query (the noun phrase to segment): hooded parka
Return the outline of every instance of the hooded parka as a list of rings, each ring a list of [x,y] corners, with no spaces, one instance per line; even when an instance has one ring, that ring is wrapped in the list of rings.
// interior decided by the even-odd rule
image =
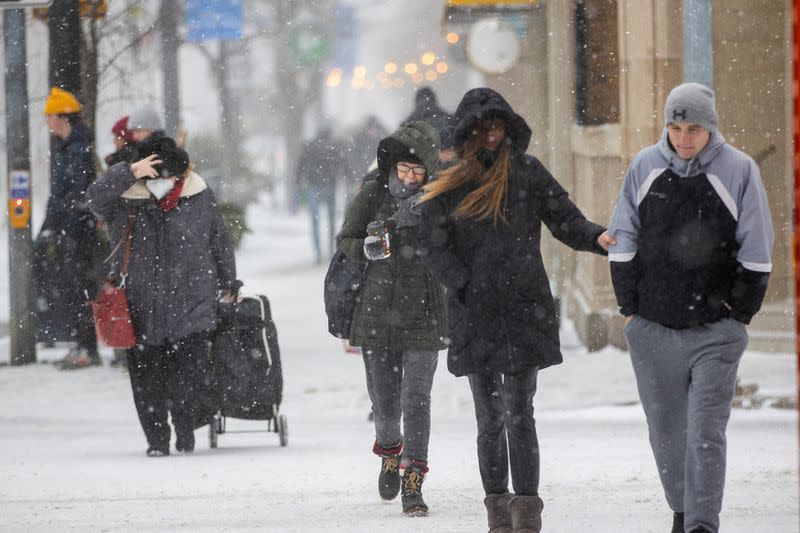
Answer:
[[[444,292],[442,286],[420,260],[421,251],[417,241],[418,226],[396,228],[390,232],[391,255],[385,259],[368,262],[363,253],[363,247],[367,226],[371,221],[389,220],[398,209],[397,202],[389,191],[388,180],[393,167],[400,160],[417,160],[424,165],[430,175],[436,168],[439,142],[437,133],[429,124],[414,121],[380,142],[378,150],[379,177],[366,183],[350,205],[339,239],[339,247],[350,260],[367,268],[364,284],[354,312],[349,338],[351,345],[385,349],[394,351],[407,350],[436,351],[445,348],[446,322]]]
[[[424,220],[420,227],[420,242],[425,251],[423,261],[447,288],[449,330],[448,369],[455,375],[500,373],[513,374],[562,362],[555,305],[540,251],[541,226],[543,222],[555,237],[575,250],[605,253],[596,240],[605,228],[588,221],[570,200],[567,193],[537,158],[526,154],[532,132],[525,122],[497,92],[483,88],[468,91],[456,111],[455,142],[457,150],[462,149],[477,120],[498,117],[505,121],[505,134],[511,148],[511,161],[504,214],[508,222],[455,217],[451,214],[465,197],[479,185],[474,180],[421,204]]]
[[[161,345],[193,334],[214,330],[217,323],[217,291],[234,289],[236,276],[234,253],[213,193],[199,175],[189,171],[177,207],[169,211],[162,210],[142,181],[135,178],[125,161],[113,166],[87,190],[90,208],[107,223],[112,244],[118,243],[123,236],[130,211],[135,208],[136,215],[128,274],[125,287],[138,344]],[[120,250],[114,258],[113,270],[118,273],[123,254]]]

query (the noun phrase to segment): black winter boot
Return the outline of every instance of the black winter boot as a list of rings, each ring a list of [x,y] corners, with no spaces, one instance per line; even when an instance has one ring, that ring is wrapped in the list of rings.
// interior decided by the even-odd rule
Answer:
[[[542,525],[541,513],[543,509],[543,501],[537,496],[529,496],[515,495],[511,500],[509,505],[512,519],[513,533],[540,533]]]
[[[408,516],[416,517],[427,516],[428,512],[428,507],[425,503],[422,497],[422,486],[425,475],[424,469],[417,466],[410,466],[405,468],[402,476],[401,495],[403,513]]]
[[[684,512],[674,512],[673,519],[673,524],[672,528],[671,533],[685,533],[684,526]]]
[[[379,493],[382,499],[387,500],[393,500],[398,494],[400,490],[400,478],[399,469],[400,455],[381,455],[381,470],[379,475],[378,484]]]
[[[378,489],[381,498],[385,500],[393,500],[398,494],[400,490],[400,478],[399,467],[401,454],[403,446],[402,443],[390,448],[383,448],[376,439],[373,445],[373,452],[381,458],[381,469],[378,481]]]
[[[509,506],[513,494],[507,493],[502,494],[488,494],[483,501],[487,510],[488,519],[489,533],[513,533],[511,512]]]
[[[193,431],[184,431],[178,432],[176,429],[176,451],[184,453],[193,453],[195,444],[195,439]]]

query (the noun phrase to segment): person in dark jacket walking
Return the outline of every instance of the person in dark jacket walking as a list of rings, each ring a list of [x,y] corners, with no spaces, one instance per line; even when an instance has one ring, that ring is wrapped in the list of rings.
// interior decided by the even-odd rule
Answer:
[[[78,344],[59,363],[61,369],[74,369],[101,364],[97,349],[97,343],[89,299],[94,296],[96,280],[94,276],[94,251],[97,244],[94,218],[88,209],[85,194],[87,188],[96,178],[92,134],[80,117],[81,105],[72,93],[53,86],[46,101],[44,110],[49,130],[59,141],[52,161],[50,194],[48,199],[45,219],[38,238],[52,241],[55,252],[47,270],[41,273],[40,285],[50,287],[47,293],[55,297],[48,303],[52,317],[66,322]]]
[[[334,243],[336,208],[336,184],[339,179],[344,176],[346,165],[342,147],[333,140],[331,130],[325,126],[318,132],[317,136],[306,144],[298,160],[296,172],[296,180],[300,191],[304,193],[307,203],[311,219],[312,233],[312,241],[315,257],[315,263],[322,263],[323,250],[320,240],[320,221],[322,205],[327,209],[328,221],[328,235],[327,244],[329,254],[333,255]]]
[[[448,369],[457,376],[468,375],[474,401],[478,428],[478,459],[491,532],[540,531],[543,504],[538,495],[540,457],[533,410],[538,370],[562,362],[555,306],[540,252],[541,224],[545,223],[555,237],[574,249],[603,254],[612,240],[601,226],[588,222],[551,174],[535,157],[525,154],[531,138],[531,129],[500,95],[487,87],[468,91],[462,99],[455,114],[454,143],[460,160],[427,185],[423,198],[419,240],[423,249],[422,260],[447,288],[449,332]],[[515,495],[508,493],[509,465]]]
[[[417,89],[415,93],[415,101],[414,108],[409,116],[408,116],[400,123],[404,125],[414,121],[422,121],[426,122],[435,128],[440,133],[445,128],[453,126],[453,116],[440,106],[435,91],[430,87],[424,86]]]
[[[213,193],[200,176],[190,170],[188,155],[169,138],[163,137],[139,145],[140,159],[132,164],[121,162],[113,166],[88,189],[90,208],[107,223],[112,243],[120,243],[129,222],[133,218],[132,247],[125,287],[138,346],[128,350],[127,359],[134,400],[147,441],[149,456],[169,455],[170,431],[166,416],[171,413],[177,439],[176,450],[190,453],[194,447],[194,429],[208,423],[214,409],[208,393],[210,336],[217,324],[217,307],[220,290],[230,299],[235,288],[235,261],[232,247]],[[117,273],[124,254],[117,254],[114,258]]]
[[[378,148],[379,177],[366,183],[350,205],[340,235],[339,246],[351,261],[367,268],[359,300],[353,314],[349,340],[351,345],[361,347],[366,370],[368,393],[373,405],[376,436],[372,451],[382,458],[378,491],[383,499],[394,499],[401,489],[403,513],[418,516],[427,514],[428,508],[422,497],[422,484],[428,469],[428,445],[430,433],[430,396],[439,350],[443,349],[446,332],[446,317],[443,288],[420,260],[417,233],[421,220],[417,207],[422,185],[436,169],[440,141],[434,128],[423,122],[412,122],[381,141]]]
[[[738,365],[748,342],[746,326],[762,304],[769,280],[774,233],[767,198],[757,164],[747,155],[727,144],[717,128],[714,92],[699,83],[684,83],[671,90],[665,105],[666,126],[660,142],[641,151],[634,159],[623,183],[610,228],[618,243],[609,250],[612,279],[621,313],[626,317],[624,330],[649,431],[650,441],[668,504],[673,511],[673,533],[717,533],[722,502],[726,459],[726,426],[730,416]]]

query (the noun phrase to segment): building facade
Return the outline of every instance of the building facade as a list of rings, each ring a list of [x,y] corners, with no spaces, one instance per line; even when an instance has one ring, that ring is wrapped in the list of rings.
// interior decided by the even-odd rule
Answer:
[[[663,104],[670,89],[683,81],[683,40],[681,2],[657,0],[538,1],[530,18],[519,63],[506,74],[487,78],[488,84],[501,90],[530,123],[535,134],[530,150],[547,165],[589,219],[608,224],[628,164],[640,149],[657,141],[663,130]],[[750,330],[750,350],[794,352],[795,348],[792,259],[792,46],[791,7],[789,0],[729,0],[712,3],[713,77],[721,132],[729,142],[758,161],[771,206],[776,237],[769,291],[761,312],[754,318]],[[617,310],[607,260],[588,254],[577,254],[549,237],[543,247],[554,290],[563,302],[562,309],[575,324],[579,335],[590,349],[599,349],[609,344],[624,348],[623,321]]]

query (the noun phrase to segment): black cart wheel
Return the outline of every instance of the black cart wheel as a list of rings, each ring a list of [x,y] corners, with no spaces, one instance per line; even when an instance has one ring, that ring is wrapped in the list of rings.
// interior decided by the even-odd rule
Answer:
[[[288,426],[287,419],[285,415],[279,415],[277,422],[277,428],[279,435],[279,441],[281,446],[283,447],[287,446],[288,442]]]

